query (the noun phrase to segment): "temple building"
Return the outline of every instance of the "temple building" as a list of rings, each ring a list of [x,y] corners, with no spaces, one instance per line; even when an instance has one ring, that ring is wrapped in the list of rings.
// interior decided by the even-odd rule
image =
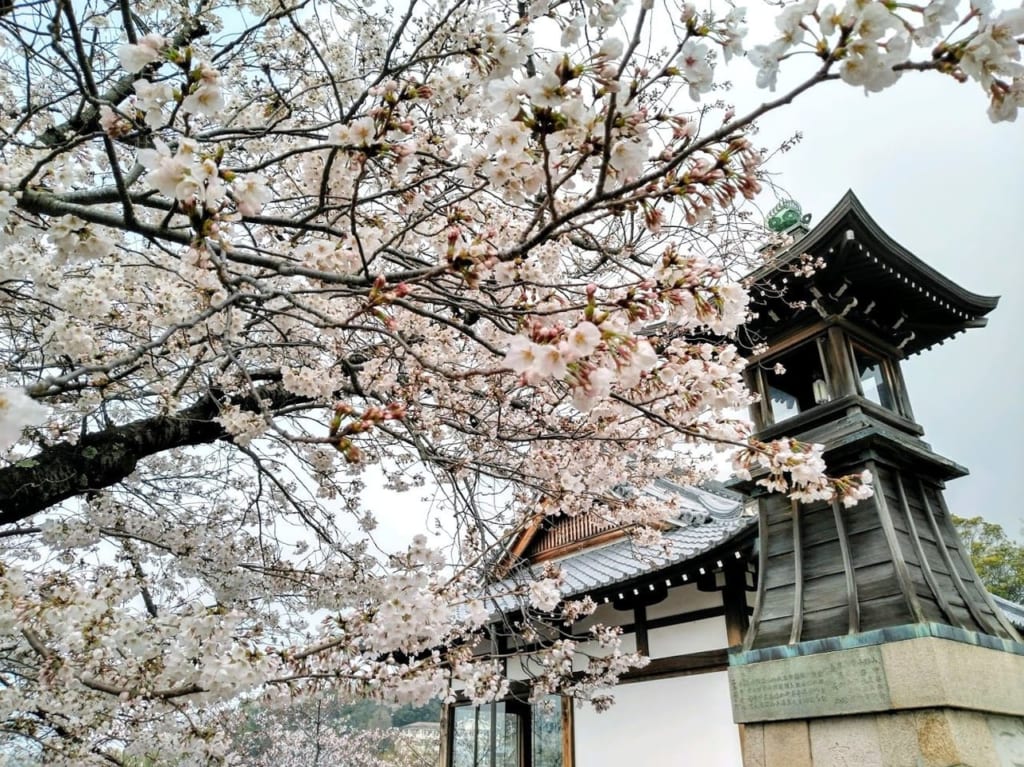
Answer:
[[[771,228],[793,235],[795,244],[752,275],[755,316],[743,330],[763,351],[749,358],[748,385],[761,397],[750,413],[759,439],[792,438],[823,444],[830,474],[870,473],[875,495],[849,509],[834,502],[801,503],[747,481],[698,489],[661,481],[643,489],[674,509],[663,547],[645,549],[626,533],[587,519],[555,518],[522,534],[505,566],[537,570],[556,562],[565,578],[565,597],[592,596],[600,607],[571,629],[583,638],[594,623],[621,627],[626,647],[649,656],[650,664],[627,674],[613,692],[617,703],[604,713],[559,697],[529,705],[530,649],[546,641],[544,632],[526,632],[513,614],[495,623],[488,649],[509,653],[507,674],[518,683],[508,700],[485,706],[457,704],[445,710],[441,767],[618,767],[623,764],[722,767],[1022,767],[1024,761],[1024,608],[988,595],[955,531],[944,497],[945,483],[968,472],[925,442],[900,370],[901,360],[984,324],[998,299],[972,294],[938,273],[886,235],[850,192],[812,230],[796,204],[782,204],[770,217]],[[592,642],[573,660],[582,670]],[[809,256],[813,274],[795,278]]]

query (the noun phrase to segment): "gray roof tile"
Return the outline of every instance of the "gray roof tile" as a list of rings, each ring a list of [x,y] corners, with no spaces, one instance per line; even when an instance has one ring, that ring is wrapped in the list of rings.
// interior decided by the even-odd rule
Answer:
[[[1024,629],[1024,606],[993,594],[989,594],[996,606],[1004,613],[1010,622],[1018,629]]]
[[[558,564],[564,579],[564,596],[580,596],[688,561],[704,554],[735,537],[756,522],[756,517],[744,514],[741,497],[718,486],[703,488],[681,486],[666,480],[659,480],[643,492],[668,500],[670,493],[681,510],[671,527],[663,532],[661,544],[643,547],[631,537],[625,537],[602,545],[585,548],[552,561],[531,566],[529,570],[536,576],[550,563]],[[518,580],[527,574],[522,571],[509,575],[509,580]]]

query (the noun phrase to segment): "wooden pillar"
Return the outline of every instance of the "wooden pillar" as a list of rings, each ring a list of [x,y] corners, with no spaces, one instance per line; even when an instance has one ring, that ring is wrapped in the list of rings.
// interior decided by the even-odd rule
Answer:
[[[728,646],[736,646],[741,645],[749,623],[746,596],[746,570],[745,563],[739,560],[733,560],[727,564],[724,570],[724,585],[722,593],[725,617]]]

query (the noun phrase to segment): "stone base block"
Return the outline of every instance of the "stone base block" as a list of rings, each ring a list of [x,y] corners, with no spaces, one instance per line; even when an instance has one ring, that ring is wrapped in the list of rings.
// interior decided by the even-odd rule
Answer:
[[[923,709],[807,720],[748,724],[743,728],[744,767],[1019,767],[1024,764],[1024,718],[948,709]]]
[[[1024,767],[1024,655],[935,637],[922,637],[896,642],[854,647],[733,665],[730,669],[734,719],[743,725],[744,767]]]
[[[732,665],[729,671],[734,720],[739,723],[791,720],[919,708],[956,708],[1020,717],[1024,716],[1024,655],[933,637],[922,637],[901,641]]]

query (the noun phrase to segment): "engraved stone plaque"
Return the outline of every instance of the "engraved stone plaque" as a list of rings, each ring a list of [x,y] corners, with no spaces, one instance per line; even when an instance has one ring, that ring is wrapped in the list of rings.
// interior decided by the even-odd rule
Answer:
[[[889,710],[891,702],[880,651],[876,646],[733,666],[729,672],[734,719],[737,723],[795,719]]]

